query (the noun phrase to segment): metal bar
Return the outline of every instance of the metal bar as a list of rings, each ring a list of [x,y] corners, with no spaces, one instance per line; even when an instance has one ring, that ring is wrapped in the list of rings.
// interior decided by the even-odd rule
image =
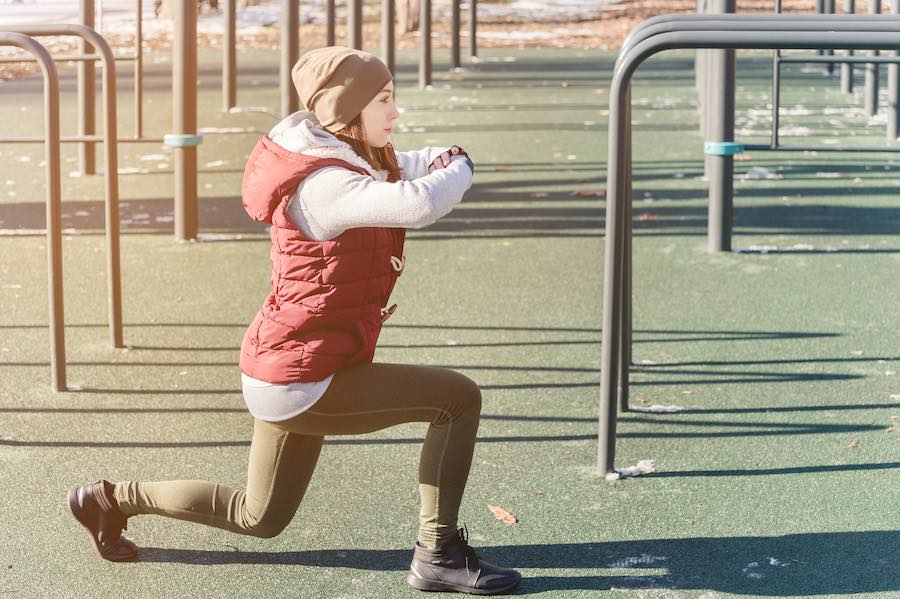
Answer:
[[[327,0],[326,5],[326,46],[331,46],[335,45],[335,23],[336,19],[335,10],[335,0]]]
[[[297,0],[282,0],[281,58],[280,69],[281,116],[285,117],[299,109],[299,98],[294,89],[291,74],[292,69],[299,57],[299,6]]]
[[[66,390],[66,370],[62,258],[60,156],[59,136],[60,132],[58,71],[48,51],[34,40],[22,34],[11,32],[0,32],[0,45],[19,47],[34,56],[41,68],[44,86],[44,118],[46,179],[46,207],[49,319],[51,388],[57,392]]]
[[[134,67],[134,97],[135,127],[134,138],[138,139],[143,137],[143,51],[143,35],[142,22],[143,12],[142,7],[143,5],[142,0],[137,0],[136,5],[136,29],[135,44]]]
[[[197,124],[197,48],[196,44],[197,18],[196,3],[190,0],[174,0],[174,40],[172,53],[173,67],[172,81],[173,91],[173,122],[172,133],[178,135],[196,135]],[[175,188],[174,192],[175,232],[176,239],[184,241],[196,238],[198,226],[197,183],[197,146],[173,147]],[[293,0],[285,1],[293,4]]]
[[[431,30],[431,0],[421,0],[420,11],[420,21],[419,25],[421,37],[420,44],[419,79],[419,87],[424,89],[430,86],[432,81]]]
[[[842,92],[847,93],[853,93],[854,81],[854,66],[850,63],[843,62],[841,65],[840,75],[841,87]],[[855,13],[855,0],[843,0],[843,9],[845,14],[851,15]],[[850,56],[854,53],[850,50]]]
[[[348,0],[348,34],[350,47],[357,49],[362,49],[363,45],[363,21],[363,11],[362,0]]]
[[[888,66],[888,79],[887,83],[888,89],[888,119],[886,131],[887,143],[891,145],[897,144],[897,139],[900,134],[900,71],[898,71],[898,63],[893,63]],[[891,0],[891,12],[896,15],[900,12],[900,0]],[[894,50],[892,54],[894,58],[900,57],[900,52]]]
[[[770,140],[770,144],[774,146],[779,143],[780,111],[781,87],[781,78],[780,65],[784,58],[781,54],[780,50],[776,50],[773,62],[773,69],[772,108],[772,112]]]
[[[880,63],[895,64],[900,63],[900,58],[893,56],[884,56],[886,55],[871,57],[859,56],[787,56],[782,55],[780,59],[781,63],[824,63],[831,62],[852,64],[863,63]]]
[[[868,32],[829,17],[806,17],[807,22],[826,27],[824,31],[800,27],[788,35],[773,22],[760,21],[749,23],[743,16],[720,16],[725,26],[713,25],[711,30],[691,30],[691,23],[669,22],[672,30],[649,34],[644,24],[627,39],[618,58],[610,90],[608,141],[608,184],[606,220],[601,371],[601,393],[599,411],[598,467],[602,474],[612,473],[614,464],[617,393],[620,387],[627,388],[618,381],[623,371],[627,377],[628,370],[618,366],[623,353],[619,351],[620,327],[623,322],[622,292],[625,248],[624,239],[625,227],[623,202],[627,202],[627,182],[623,172],[627,162],[622,156],[622,148],[627,147],[625,133],[630,125],[623,119],[627,114],[625,100],[630,78],[641,63],[651,56],[664,50],[709,48],[726,49],[816,49],[822,47],[862,50],[883,49],[900,49],[900,42],[894,34],[874,26]],[[895,28],[900,21],[891,18],[887,24]]]
[[[877,64],[873,62],[869,62],[865,67],[865,79],[864,110],[866,115],[873,116],[878,112],[879,69]],[[881,0],[867,0],[868,13],[874,15],[881,13]],[[873,50],[872,56],[878,56],[878,50]]]
[[[61,137],[60,143],[79,143],[87,141],[100,142],[104,141],[104,135],[93,135],[89,136],[73,136]],[[7,143],[44,143],[44,138],[37,137],[0,137],[0,142]],[[160,144],[164,142],[164,138],[148,137],[139,138],[139,139],[125,137],[116,139],[117,143],[155,143]]]
[[[77,55],[67,55],[53,56],[54,63],[69,62],[94,62],[101,59],[99,54],[81,54]],[[0,57],[0,63],[20,63],[33,61],[33,58],[25,57],[12,56],[10,57]]]
[[[223,61],[222,84],[223,111],[228,111],[237,105],[236,90],[236,0],[224,0],[225,24],[223,42]]]
[[[835,14],[835,0],[825,0],[824,9],[825,14]],[[826,63],[826,69],[829,76],[833,75],[835,66],[834,62],[830,61]],[[826,56],[831,56],[835,53],[832,49],[827,49],[822,52]]]
[[[624,180],[623,191],[629,200],[623,202],[624,218],[624,238],[625,242],[623,257],[622,288],[621,304],[622,308],[622,322],[619,328],[619,339],[617,344],[620,355],[617,393],[620,399],[620,408],[623,412],[629,410],[629,381],[628,372],[632,359],[631,345],[633,328],[632,279],[633,268],[631,234],[633,217],[631,208],[632,186],[632,132],[629,127],[625,134],[625,146],[623,150],[623,173]],[[631,84],[626,91],[625,105],[627,113],[625,122],[630,122],[632,108],[631,93]]]
[[[452,9],[451,26],[451,68],[458,68],[461,66],[460,51],[460,43],[461,13],[460,0],[451,0]]]
[[[395,33],[395,4],[394,0],[382,0],[381,24],[382,24],[382,54],[385,64],[393,75],[396,70]]]
[[[77,65],[77,84],[78,128],[79,134],[88,135],[95,133],[96,129],[96,114],[95,99],[96,89],[95,78],[96,76],[94,62],[84,62]],[[83,175],[96,175],[96,157],[95,144],[86,141],[78,147],[79,169]],[[79,22],[84,26],[93,28],[95,24],[95,9],[94,0],[79,0]],[[81,54],[90,54],[94,51],[86,40],[80,38],[79,47]]]
[[[94,30],[86,26],[69,24],[71,25],[37,25],[18,29],[19,33],[31,36],[55,36],[68,35],[77,36],[87,41],[100,53],[103,70],[102,87],[104,128],[102,138],[104,145],[104,178],[107,256],[109,324],[111,344],[115,347],[123,347],[122,334],[120,260],[119,203],[117,162],[118,150],[117,143],[116,90],[116,67],[112,51],[106,40]]]
[[[896,152],[900,151],[900,147],[874,146],[856,146],[834,145],[781,145],[759,144],[744,144],[745,151],[803,151],[826,152],[851,153],[888,152]]]
[[[733,155],[706,155],[705,160],[709,189],[707,251],[712,252],[731,251],[731,216],[733,209]],[[709,124],[706,140],[718,142],[734,142],[735,80],[735,50],[712,50],[710,53],[708,77],[711,94],[708,112]],[[715,13],[726,14],[735,13],[735,0],[713,0],[712,9]]]
[[[469,54],[472,59],[477,58],[478,51],[477,40],[477,0],[469,0]]]

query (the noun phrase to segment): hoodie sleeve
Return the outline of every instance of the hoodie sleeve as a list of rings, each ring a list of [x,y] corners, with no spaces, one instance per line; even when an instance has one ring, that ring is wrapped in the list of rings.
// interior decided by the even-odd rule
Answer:
[[[307,177],[295,193],[287,209],[290,219],[311,239],[322,241],[333,239],[348,229],[362,227],[420,228],[430,225],[450,212],[471,185],[472,172],[463,160],[453,160],[449,166],[419,177],[412,181],[403,180],[393,183],[375,181],[372,177],[361,175],[347,169],[336,167],[324,168]]]
[[[401,170],[402,179],[407,180],[417,179],[428,174],[427,170],[432,161],[436,158],[443,152],[449,149],[445,147],[426,147],[420,150],[400,152],[396,152],[397,160]]]

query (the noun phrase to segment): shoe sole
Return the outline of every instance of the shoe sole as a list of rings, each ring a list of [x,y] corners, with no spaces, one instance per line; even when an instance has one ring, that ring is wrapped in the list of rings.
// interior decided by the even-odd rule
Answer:
[[[129,561],[137,560],[138,554],[134,553],[133,555],[116,558],[109,557],[103,554],[99,541],[91,527],[84,521],[84,515],[83,510],[78,501],[78,490],[81,486],[74,486],[68,490],[68,504],[71,511],[76,520],[86,529],[90,536],[95,549],[102,559],[116,562]]]
[[[518,579],[506,586],[493,589],[480,589],[438,581],[427,580],[419,577],[411,573],[408,573],[406,580],[409,585],[419,590],[429,592],[459,592],[476,595],[492,595],[508,593],[517,587],[520,583],[522,579]]]

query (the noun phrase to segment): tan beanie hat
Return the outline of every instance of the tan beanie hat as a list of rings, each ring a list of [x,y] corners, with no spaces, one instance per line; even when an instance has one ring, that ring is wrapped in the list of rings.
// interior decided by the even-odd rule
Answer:
[[[333,132],[339,131],[362,112],[363,108],[393,79],[392,74],[382,61],[369,53],[340,46],[331,46],[313,50],[303,55],[292,68],[292,78],[300,100],[307,110],[313,111],[324,128]]]

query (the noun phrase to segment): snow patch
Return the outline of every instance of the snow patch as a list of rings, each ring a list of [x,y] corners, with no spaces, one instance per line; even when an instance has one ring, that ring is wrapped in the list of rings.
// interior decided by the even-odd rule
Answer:
[[[640,460],[635,466],[619,469],[612,473],[606,475],[606,480],[612,481],[617,480],[620,478],[633,477],[649,474],[655,471],[655,460],[644,459],[646,460]]]

